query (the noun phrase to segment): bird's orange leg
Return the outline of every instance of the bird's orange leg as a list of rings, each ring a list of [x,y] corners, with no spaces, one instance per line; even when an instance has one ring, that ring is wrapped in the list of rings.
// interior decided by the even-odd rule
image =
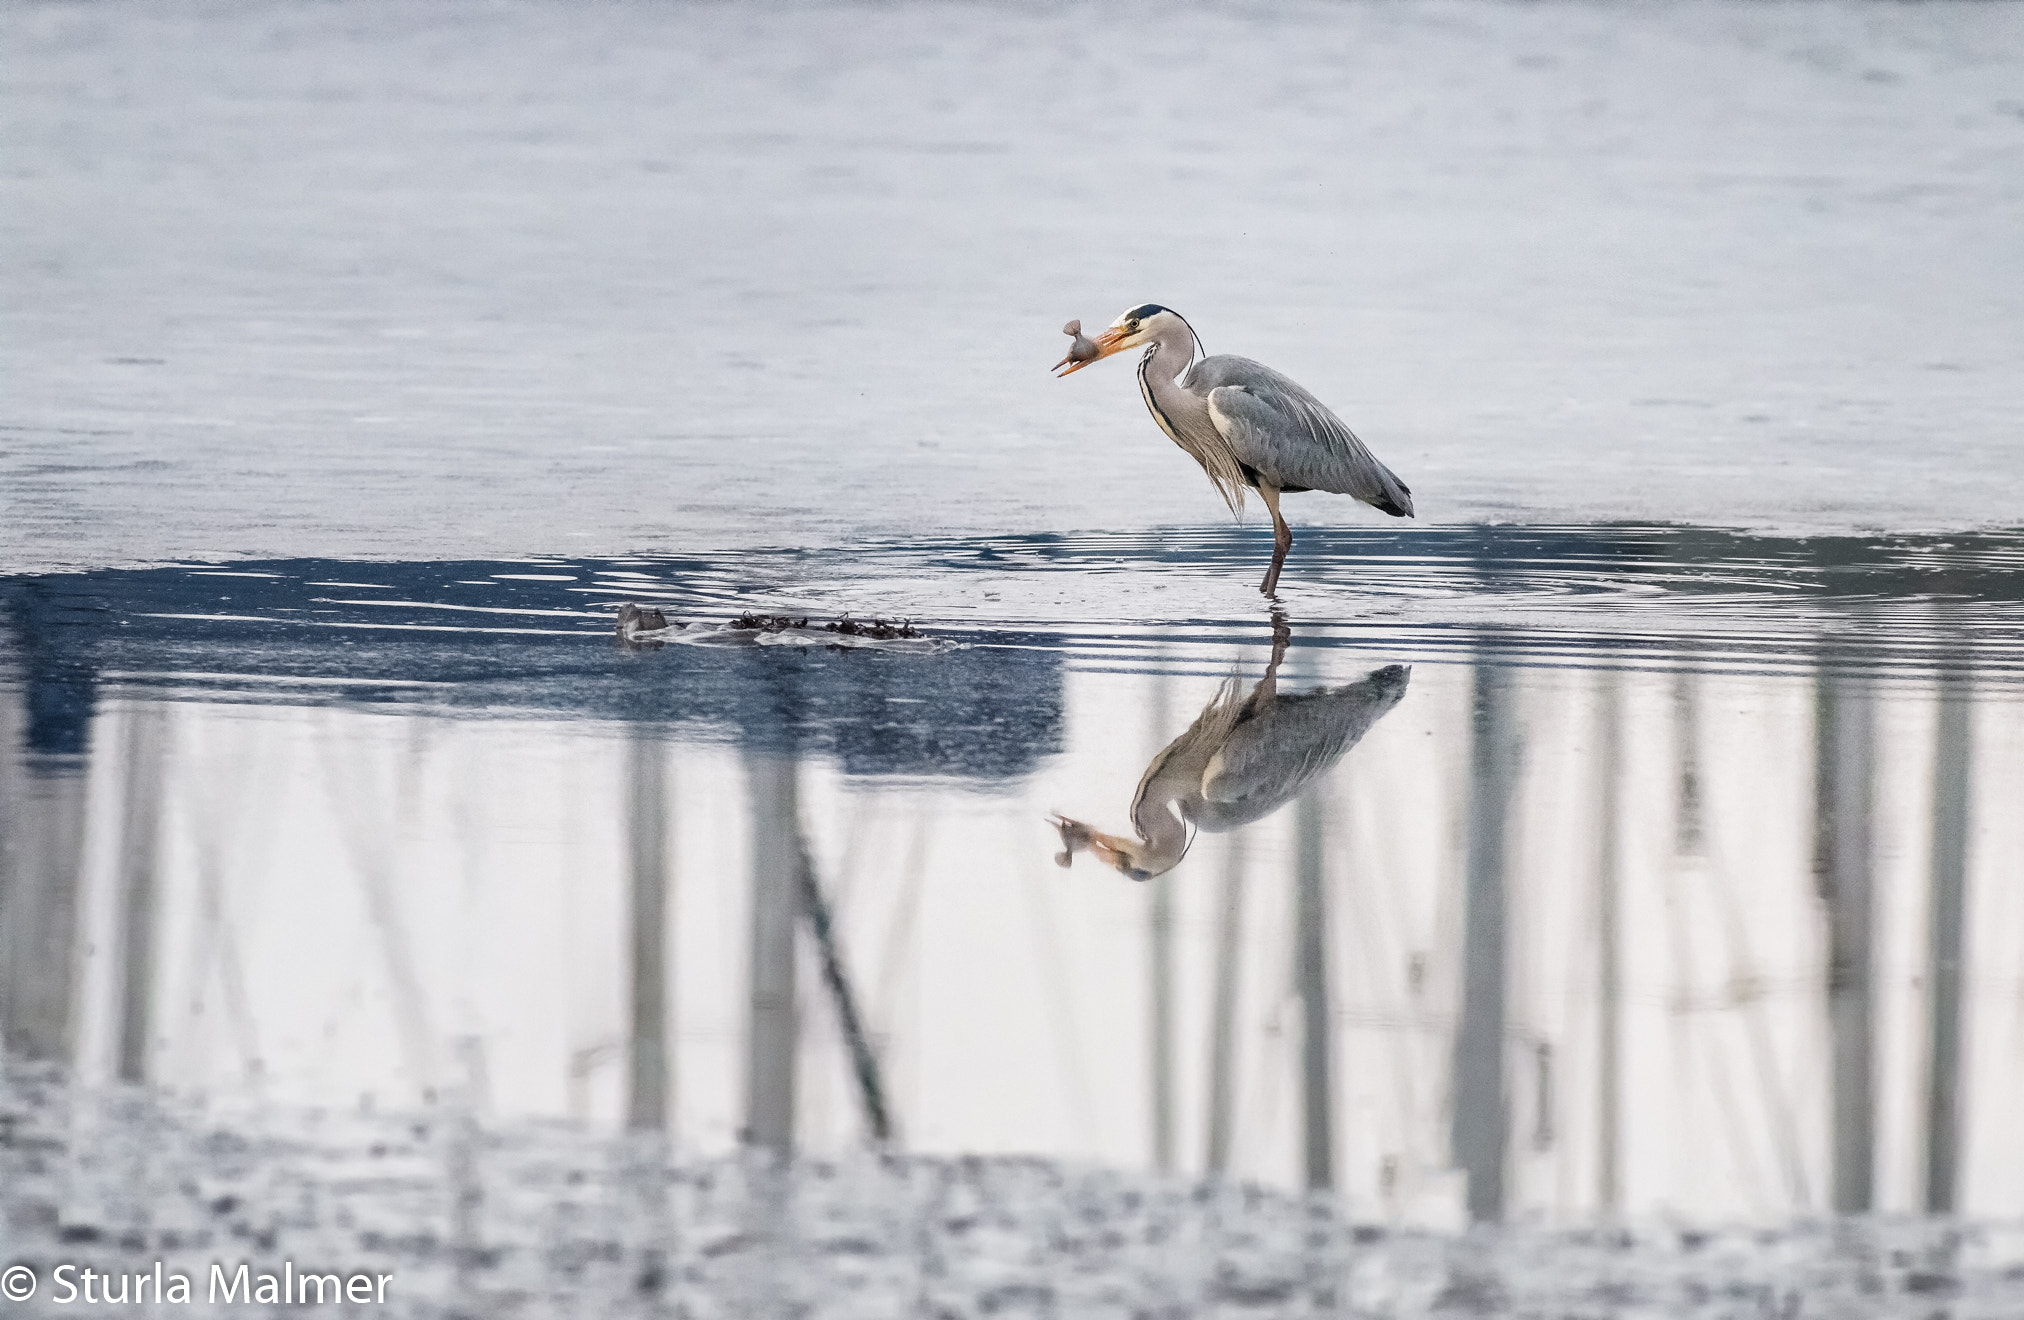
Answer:
[[[1292,533],[1280,513],[1279,504],[1280,491],[1276,487],[1260,483],[1259,492],[1271,515],[1274,526],[1274,553],[1272,561],[1261,587],[1261,592],[1269,597],[1275,595],[1277,582],[1286,557],[1292,543]]]

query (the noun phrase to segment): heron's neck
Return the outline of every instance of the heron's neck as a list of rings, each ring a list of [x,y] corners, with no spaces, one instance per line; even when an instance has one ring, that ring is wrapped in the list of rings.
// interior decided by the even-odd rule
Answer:
[[[1184,326],[1164,328],[1138,366],[1138,376],[1143,398],[1164,432],[1200,463],[1234,514],[1242,512],[1245,481],[1240,465],[1215,427],[1207,399],[1182,386],[1177,380],[1193,361],[1193,336]]]
[[[1181,804],[1170,798],[1144,801],[1136,805],[1132,815],[1133,825],[1142,842],[1137,864],[1154,874],[1163,874],[1179,863],[1187,852],[1190,841],[1190,828],[1176,807]]]
[[[1191,364],[1194,354],[1193,336],[1182,327],[1168,329],[1156,338],[1152,348],[1141,360],[1138,373],[1147,404],[1169,434],[1186,447],[1183,435],[1197,423],[1208,421],[1207,403],[1177,384],[1177,379]]]

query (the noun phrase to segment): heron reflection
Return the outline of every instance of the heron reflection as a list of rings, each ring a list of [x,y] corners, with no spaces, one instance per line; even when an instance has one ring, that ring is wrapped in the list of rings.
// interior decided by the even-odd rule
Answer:
[[[1085,850],[1131,879],[1144,881],[1169,871],[1182,860],[1197,829],[1220,833],[1257,821],[1294,799],[1313,778],[1331,768],[1405,695],[1411,668],[1397,664],[1379,669],[1348,685],[1293,694],[1279,692],[1278,673],[1290,640],[1290,628],[1275,625],[1273,652],[1264,677],[1245,695],[1236,676],[1229,679],[1188,728],[1155,756],[1141,778],[1130,812],[1135,839],[1104,833],[1062,814],[1049,819],[1061,832],[1063,848],[1056,863],[1067,868],[1077,853]]]

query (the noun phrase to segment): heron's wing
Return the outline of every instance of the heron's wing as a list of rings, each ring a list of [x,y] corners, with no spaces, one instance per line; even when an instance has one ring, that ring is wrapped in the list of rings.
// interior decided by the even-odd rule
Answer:
[[[1187,388],[1207,398],[1212,420],[1241,462],[1280,488],[1299,487],[1347,494],[1395,516],[1413,516],[1411,490],[1367,449],[1350,428],[1309,392],[1280,373],[1247,359],[1219,355],[1199,362],[1186,379]]]
[[[1345,687],[1292,696],[1281,695],[1271,706],[1238,725],[1208,765],[1203,778],[1203,795],[1209,810],[1200,824],[1211,831],[1228,829],[1263,817],[1294,797],[1314,777],[1331,767],[1401,700],[1409,681],[1410,668],[1391,665]]]

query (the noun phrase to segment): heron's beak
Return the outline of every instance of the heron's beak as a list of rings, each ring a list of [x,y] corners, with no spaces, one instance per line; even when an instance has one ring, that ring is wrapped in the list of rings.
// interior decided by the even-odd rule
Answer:
[[[1062,378],[1093,362],[1116,353],[1125,347],[1126,332],[1118,327],[1110,327],[1101,332],[1093,341],[1079,338],[1068,354],[1053,368]]]

